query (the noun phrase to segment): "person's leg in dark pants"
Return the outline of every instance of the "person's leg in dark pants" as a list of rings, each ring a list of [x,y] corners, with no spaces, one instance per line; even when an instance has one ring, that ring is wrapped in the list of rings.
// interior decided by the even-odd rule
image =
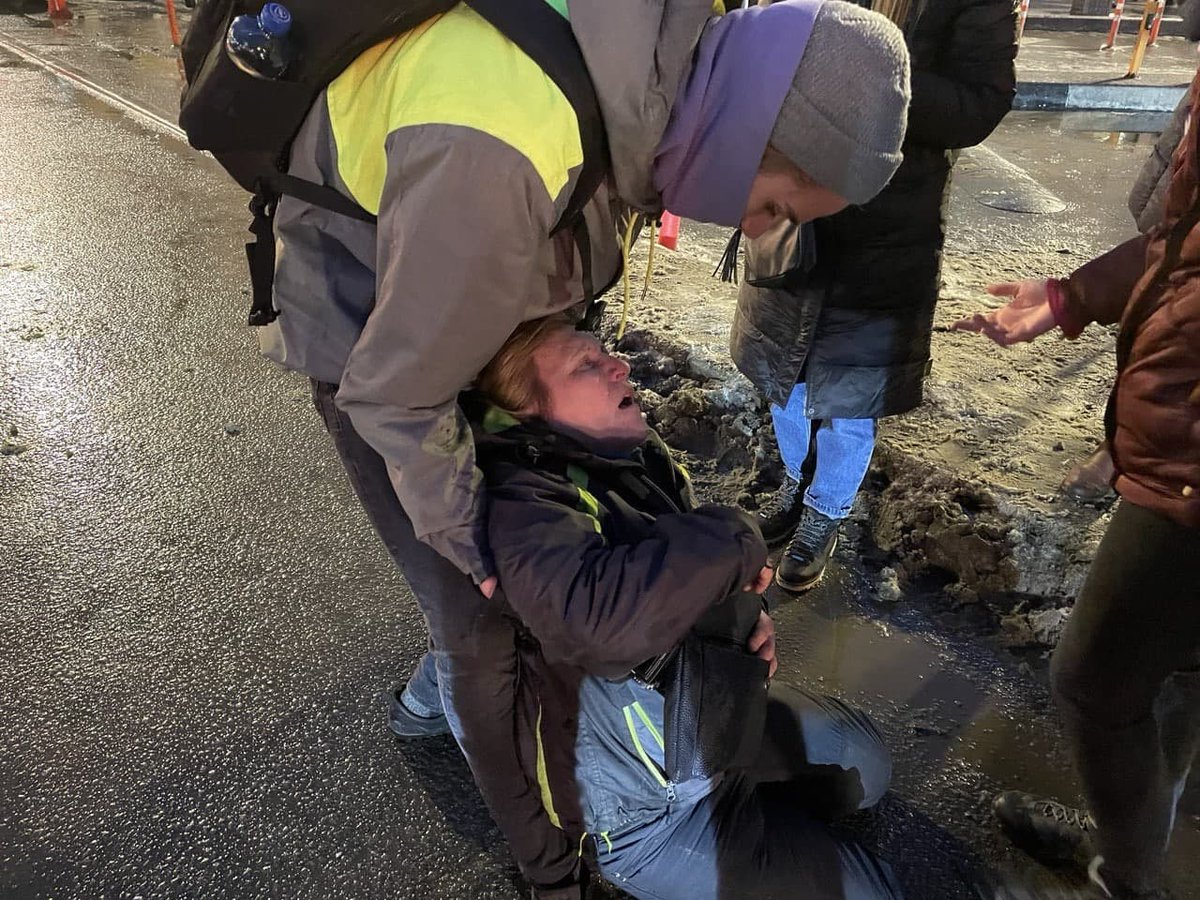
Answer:
[[[694,803],[674,805],[660,820],[597,840],[597,857],[603,877],[640,900],[893,900],[903,895],[891,867],[859,844],[835,834],[828,826],[810,817],[771,785],[754,786],[746,776],[730,773],[712,794]]]
[[[1105,863],[1100,873],[1135,892],[1161,886],[1166,851],[1182,780],[1195,752],[1197,710],[1193,675],[1200,646],[1200,583],[1194,562],[1200,558],[1200,530],[1187,528],[1135,504],[1123,502],[1115,513],[1051,664],[1052,685],[1070,737],[1084,789],[1098,826],[1096,846]]]
[[[356,493],[374,527],[414,593],[429,629],[438,687],[452,729],[485,800],[522,866],[534,880],[551,884],[572,872],[577,856],[564,834],[549,824],[536,785],[529,784],[514,739],[517,663],[514,628],[502,600],[487,600],[467,576],[416,537],[413,526],[395,494],[383,460],[354,430],[348,417],[335,406],[336,386],[313,382],[313,398]],[[416,672],[425,688],[429,684],[419,663]]]
[[[876,805],[888,789],[892,768],[891,758],[879,731],[866,714],[836,698],[812,693],[774,682],[770,688],[764,737],[758,759],[748,774],[753,781],[770,786],[789,796],[791,800],[822,819],[832,820]]]

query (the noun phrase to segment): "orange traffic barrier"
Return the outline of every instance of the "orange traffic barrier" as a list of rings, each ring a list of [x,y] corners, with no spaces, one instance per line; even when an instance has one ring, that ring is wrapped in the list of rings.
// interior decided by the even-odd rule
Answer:
[[[67,4],[67,0],[47,0],[48,6],[48,15],[51,19],[63,21],[73,18],[73,14]]]
[[[1112,0],[1110,15],[1111,25],[1105,43],[1100,49],[1113,49],[1119,30],[1121,17],[1123,13],[1125,0]]]
[[[174,47],[178,48],[181,43],[181,38],[174,0],[165,0],[166,9],[170,31],[171,42]]]
[[[1162,23],[1163,16],[1165,11],[1165,0],[1158,0],[1157,6],[1150,32],[1149,42],[1149,46],[1155,46],[1157,42]]]
[[[1020,0],[1019,9],[1019,13],[1016,38],[1018,45],[1022,38],[1026,20],[1030,4],[1030,0]]]
[[[1151,24],[1159,4],[1160,0],[1146,0],[1139,25],[1139,29],[1134,48],[1130,59],[1130,63],[1125,78],[1132,78],[1136,77],[1144,60],[1147,48],[1150,44]]]
[[[676,251],[680,226],[680,217],[665,210],[661,216],[661,229],[658,234],[658,243],[667,248]]]

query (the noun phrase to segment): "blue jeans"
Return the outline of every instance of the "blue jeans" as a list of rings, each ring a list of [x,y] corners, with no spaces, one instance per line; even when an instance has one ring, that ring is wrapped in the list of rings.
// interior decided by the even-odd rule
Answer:
[[[411,674],[403,692],[402,701],[411,712],[427,718],[436,716],[449,711],[440,691],[433,651],[429,649],[420,659]]]
[[[819,419],[815,439],[816,458],[813,479],[805,493],[804,504],[829,518],[842,519],[847,516],[869,466],[876,439],[876,423],[874,419]],[[785,408],[771,403],[771,411],[781,456],[788,473],[794,479],[801,480],[801,472],[813,443],[813,422],[806,413],[806,384],[800,383],[794,387]]]
[[[660,819],[597,839],[598,862],[605,878],[640,900],[793,900],[894,900],[902,895],[890,866],[859,845],[834,833],[823,821],[874,806],[888,788],[892,764],[879,732],[866,715],[838,700],[774,684],[771,689],[762,750],[754,767],[743,772],[729,773],[713,792],[695,802],[673,804]]]

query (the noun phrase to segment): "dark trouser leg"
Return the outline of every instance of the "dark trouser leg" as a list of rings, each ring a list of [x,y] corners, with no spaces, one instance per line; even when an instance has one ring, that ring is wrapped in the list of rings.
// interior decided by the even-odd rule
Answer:
[[[1160,885],[1181,777],[1195,750],[1197,708],[1185,670],[1194,668],[1200,643],[1200,584],[1194,561],[1200,558],[1200,530],[1187,528],[1125,501],[1115,513],[1052,662],[1052,684],[1073,748],[1088,801],[1098,824],[1098,848],[1105,861],[1105,871],[1133,889],[1148,889]]]
[[[514,631],[501,603],[487,600],[466,575],[418,539],[392,487],[383,459],[355,432],[347,416],[335,407],[336,386],[313,382],[313,398],[356,493],[372,523],[417,598],[428,627],[440,691],[452,729],[485,800],[528,878],[550,884],[566,876],[576,864],[575,849],[562,833],[549,824],[536,786],[529,783],[516,748],[514,733],[517,662]]]
[[[652,900],[894,900],[903,894],[889,866],[859,844],[837,836],[825,825],[809,817],[773,784],[755,786],[746,777],[731,773],[712,795],[690,805],[676,804],[662,819],[610,837],[611,843],[597,840],[598,861],[605,877],[635,897]]]
[[[874,806],[887,790],[891,775],[891,758],[879,731],[866,714],[835,698],[814,694],[775,682],[770,688],[766,726],[759,758],[749,774],[753,780],[782,789],[797,803],[823,818],[832,819]]]

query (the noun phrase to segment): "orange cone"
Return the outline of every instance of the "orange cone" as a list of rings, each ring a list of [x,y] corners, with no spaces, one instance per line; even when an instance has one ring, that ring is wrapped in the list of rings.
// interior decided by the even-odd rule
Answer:
[[[68,7],[67,0],[47,0],[48,4],[48,14],[51,19],[63,21],[73,18],[73,14]]]

